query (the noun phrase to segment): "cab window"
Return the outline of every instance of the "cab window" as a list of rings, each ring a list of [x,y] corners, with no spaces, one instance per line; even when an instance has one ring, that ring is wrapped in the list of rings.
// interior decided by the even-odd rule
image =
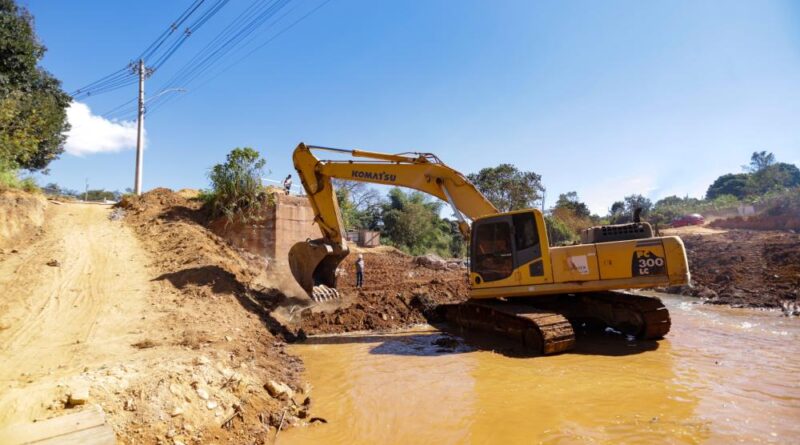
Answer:
[[[477,228],[474,241],[473,262],[473,272],[478,273],[484,281],[496,281],[510,276],[513,271],[512,232],[510,224],[504,221],[500,222],[480,224]]]

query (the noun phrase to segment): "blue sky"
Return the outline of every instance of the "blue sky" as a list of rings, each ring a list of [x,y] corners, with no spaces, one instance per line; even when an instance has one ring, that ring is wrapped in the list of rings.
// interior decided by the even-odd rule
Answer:
[[[188,91],[147,115],[144,187],[205,188],[207,170],[235,146],[253,146],[266,157],[271,178],[280,179],[292,171],[291,152],[298,142],[392,152],[427,150],[465,174],[504,162],[542,174],[550,205],[560,193],[575,190],[594,212],[605,213],[613,201],[637,192],[655,199],[671,194],[701,196],[710,182],[723,173],[738,172],[754,150],[773,151],[778,160],[800,164],[800,3],[788,1],[470,1],[464,0],[398,1],[332,0],[310,16],[225,72],[218,71],[276,33],[282,26],[261,30],[240,55],[220,62],[208,75],[184,86]],[[140,0],[136,2],[21,0],[35,15],[38,34],[49,50],[42,63],[72,91],[125,65],[144,50],[188,5],[190,0]],[[120,138],[96,153],[64,154],[40,180],[82,190],[87,176],[91,187],[123,190],[133,184],[134,153],[128,139]],[[253,0],[232,0],[198,32],[147,82],[147,93],[153,93]],[[119,91],[81,101],[98,115],[136,96],[135,85]],[[90,118],[84,138],[106,137],[114,124]],[[286,23],[319,5],[322,0],[293,0]]]

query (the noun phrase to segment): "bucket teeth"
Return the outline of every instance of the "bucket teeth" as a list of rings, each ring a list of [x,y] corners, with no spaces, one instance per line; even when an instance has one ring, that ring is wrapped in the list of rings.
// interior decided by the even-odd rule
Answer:
[[[324,285],[318,285],[313,287],[312,294],[312,300],[316,302],[323,302],[333,300],[337,300],[341,298],[337,290]]]

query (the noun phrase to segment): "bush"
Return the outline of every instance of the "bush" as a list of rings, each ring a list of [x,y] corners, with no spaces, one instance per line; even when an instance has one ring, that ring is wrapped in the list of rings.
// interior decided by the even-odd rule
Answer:
[[[0,159],[0,190],[9,189],[20,189],[32,193],[40,192],[40,189],[33,178],[31,177],[20,178],[18,170],[14,168],[11,164]]]
[[[545,221],[550,245],[552,246],[573,244],[579,240],[579,235],[574,232],[563,220],[554,215],[545,215]]]
[[[246,221],[251,219],[257,214],[265,195],[261,180],[266,162],[257,151],[249,147],[233,149],[228,155],[225,163],[215,165],[209,174],[212,187],[210,191],[204,191],[200,197],[209,205],[212,217],[224,216],[229,220],[240,218]]]

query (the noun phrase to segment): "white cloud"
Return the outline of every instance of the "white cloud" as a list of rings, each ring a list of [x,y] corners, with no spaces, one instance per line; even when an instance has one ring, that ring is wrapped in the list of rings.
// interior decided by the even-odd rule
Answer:
[[[118,152],[123,150],[135,148],[136,144],[136,121],[123,121],[109,120],[92,113],[88,105],[78,102],[73,102],[66,112],[71,128],[67,135],[67,140],[65,144],[65,152],[77,156],[83,156],[89,154],[112,152]]]

